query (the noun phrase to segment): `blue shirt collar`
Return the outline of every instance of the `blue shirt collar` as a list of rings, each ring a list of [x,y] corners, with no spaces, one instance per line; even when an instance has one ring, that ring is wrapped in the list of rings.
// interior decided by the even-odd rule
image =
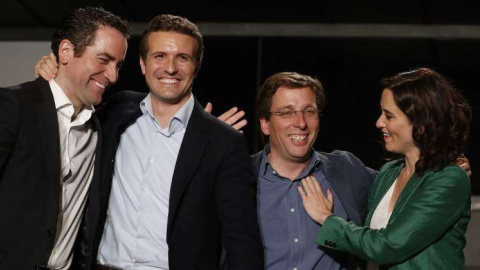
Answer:
[[[140,102],[140,108],[144,115],[153,121],[157,130],[165,135],[169,136],[180,130],[182,128],[186,128],[194,107],[194,100],[193,93],[187,101],[180,109],[172,118],[169,123],[168,127],[162,128],[156,120],[154,116],[151,100],[150,93]]]
[[[299,179],[301,179],[305,177],[310,174],[318,172],[320,168],[321,164],[321,160],[318,154],[314,149],[311,156],[310,161],[310,162],[306,169],[302,172],[298,178]],[[268,157],[269,152],[270,154],[270,149],[271,147],[269,143],[267,143],[264,148],[262,155],[262,159],[260,164],[259,175],[264,176],[267,172],[267,168],[269,167],[273,169],[273,168],[269,162]]]

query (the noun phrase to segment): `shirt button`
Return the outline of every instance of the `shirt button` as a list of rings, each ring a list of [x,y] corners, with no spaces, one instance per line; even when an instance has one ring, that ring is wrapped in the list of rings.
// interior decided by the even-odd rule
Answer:
[[[293,213],[295,210],[296,209],[292,208],[289,210]]]
[[[144,191],[148,191],[148,187],[146,185],[143,189]]]
[[[299,239],[298,241],[298,238],[295,238],[294,241],[296,243],[298,243]]]
[[[293,267],[293,270],[297,270],[299,269],[295,267],[294,269]]]
[[[154,162],[154,158],[150,158],[149,161],[151,163],[153,163]]]
[[[274,170],[273,169],[272,174],[276,175],[278,173]]]

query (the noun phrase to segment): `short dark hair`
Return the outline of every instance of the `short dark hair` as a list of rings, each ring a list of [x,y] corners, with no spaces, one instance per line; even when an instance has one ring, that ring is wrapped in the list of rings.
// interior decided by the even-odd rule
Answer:
[[[310,76],[292,72],[279,72],[281,73],[276,73],[268,77],[260,89],[257,97],[256,112],[257,124],[263,116],[266,120],[270,120],[270,113],[273,95],[275,94],[280,87],[286,87],[290,89],[309,87],[313,92],[315,96],[315,102],[317,106],[317,109],[322,110],[325,108],[325,92],[319,80]],[[268,136],[267,136],[261,132],[261,136],[264,143],[268,142]]]
[[[291,89],[309,87],[314,92],[316,105],[319,110],[323,110],[325,106],[325,93],[320,81],[310,76],[292,72],[281,72],[272,75],[266,79],[259,92],[257,99],[256,111],[258,121],[261,117],[265,117],[266,121],[270,119],[270,113],[273,96],[280,87],[286,87]]]
[[[69,40],[74,46],[74,53],[75,57],[79,57],[83,55],[86,47],[91,45],[94,41],[96,32],[101,26],[114,28],[121,32],[127,40],[130,36],[130,28],[128,22],[100,7],[87,7],[75,9],[69,16],[65,18],[52,35],[51,48],[58,61],[59,57],[58,54],[60,42],[65,39]]]
[[[148,38],[152,32],[174,32],[187,35],[193,37],[196,41],[197,45],[195,58],[198,69],[200,63],[202,62],[203,56],[204,47],[203,42],[203,38],[197,26],[186,18],[179,16],[172,15],[168,14],[160,14],[153,18],[149,23],[143,33],[141,38],[139,50],[140,57],[145,61],[146,61],[147,56],[149,48],[148,45]]]
[[[416,164],[416,171],[420,176],[427,170],[439,171],[449,164],[455,161],[465,151],[469,133],[469,125],[471,118],[471,108],[465,99],[444,76],[429,68],[419,68],[414,70],[397,74],[381,81],[382,89],[388,89],[392,92],[395,103],[398,107],[407,117],[413,126],[412,136],[416,145],[420,150],[420,157]]]

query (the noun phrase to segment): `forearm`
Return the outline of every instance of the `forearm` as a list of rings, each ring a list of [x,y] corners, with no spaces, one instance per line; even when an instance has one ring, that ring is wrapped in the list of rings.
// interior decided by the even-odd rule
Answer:
[[[417,178],[410,181],[417,181],[418,186],[406,194],[400,195],[405,197],[398,202],[386,227],[379,230],[356,226],[337,217],[330,217],[326,220],[317,237],[317,243],[323,246],[348,252],[368,260],[383,264],[397,263],[407,259],[433,244],[443,235],[447,233],[469,207],[468,202],[470,191],[468,177],[464,172],[459,172],[460,168],[454,169],[450,168],[440,173],[432,173],[430,177],[423,179]]]

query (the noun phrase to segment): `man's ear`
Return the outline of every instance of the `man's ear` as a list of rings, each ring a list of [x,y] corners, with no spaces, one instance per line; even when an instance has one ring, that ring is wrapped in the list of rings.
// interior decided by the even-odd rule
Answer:
[[[75,49],[74,45],[67,39],[65,39],[61,41],[59,45],[59,49],[58,53],[59,57],[58,62],[59,60],[59,64],[66,64],[73,58],[75,53],[74,49]]]
[[[269,127],[269,121],[264,117],[266,116],[261,116],[260,119],[260,127],[262,131],[263,134],[267,136],[271,135],[270,134]]]
[[[145,64],[143,59],[140,55],[140,59],[139,61],[141,69],[143,75],[145,75]]]

